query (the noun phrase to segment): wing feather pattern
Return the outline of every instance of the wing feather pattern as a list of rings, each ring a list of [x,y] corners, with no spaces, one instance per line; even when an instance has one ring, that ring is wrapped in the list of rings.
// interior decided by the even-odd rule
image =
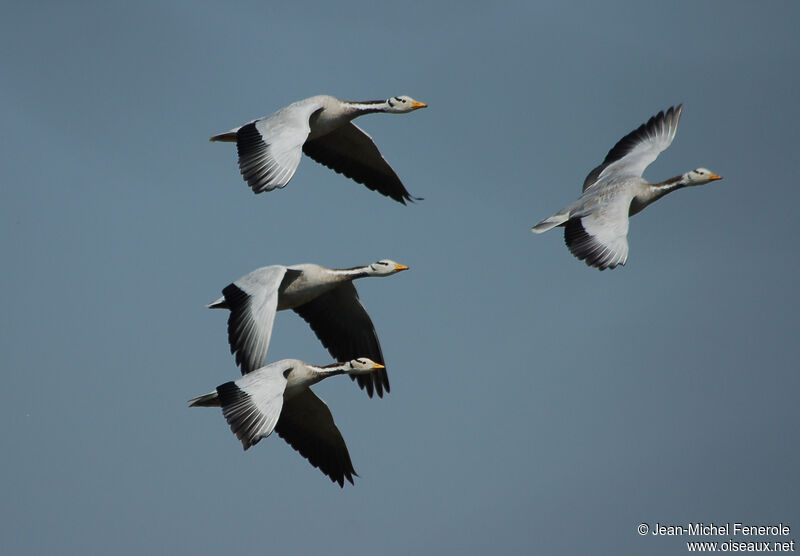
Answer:
[[[583,192],[604,177],[611,174],[640,177],[644,171],[658,156],[662,151],[669,147],[675,136],[682,111],[682,104],[675,107],[670,107],[666,112],[662,111],[650,118],[647,122],[620,139],[617,143],[607,154],[602,164],[593,169],[588,175],[583,185]]]
[[[627,213],[620,214],[620,210],[612,212],[594,212],[585,216],[570,219],[565,225],[564,233],[565,241],[571,253],[580,260],[584,260],[587,265],[603,270],[625,264],[628,253],[627,232],[629,223]]]
[[[257,269],[224,288],[223,293],[227,307],[231,310],[228,320],[228,337],[231,351],[235,356],[236,364],[241,367],[243,375],[263,366],[267,353],[277,306],[279,287],[287,271],[285,267],[276,265]]]
[[[257,370],[234,382],[229,382],[219,386],[217,392],[223,414],[232,431],[242,443],[245,450],[258,443],[261,439],[269,436],[275,427],[281,414],[283,405],[283,396],[287,381],[283,373],[291,368],[278,368],[274,364]]]
[[[302,146],[310,132],[309,118],[316,112],[322,109],[322,105],[316,102],[301,102],[287,106],[265,118],[252,121],[236,130],[236,139],[240,171],[244,179],[255,193],[259,193],[285,187],[297,170],[302,152]],[[215,137],[224,138],[225,134]]]
[[[380,364],[385,364],[377,333],[369,316],[362,304],[352,282],[346,282],[336,288],[294,309],[311,327],[324,346],[336,361],[347,361],[361,357],[367,357]],[[381,369],[364,375],[351,376],[358,384],[361,389],[365,389],[370,398],[376,390],[378,397],[382,397],[385,390],[388,394],[390,387],[386,369]]]
[[[372,190],[376,191],[403,204],[416,199],[411,196],[395,172],[381,154],[371,137],[357,126],[350,122],[335,129],[329,133],[304,143],[302,150],[305,154],[314,160],[348,177]]]
[[[334,482],[343,487],[345,478],[353,485],[353,477],[357,475],[353,467],[347,447],[327,405],[309,389],[284,401],[283,410],[275,427],[277,434],[311,463],[312,467],[317,467]]]

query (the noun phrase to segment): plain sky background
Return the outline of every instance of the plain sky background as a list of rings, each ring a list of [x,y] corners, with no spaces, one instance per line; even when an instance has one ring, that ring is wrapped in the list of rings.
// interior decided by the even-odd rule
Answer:
[[[786,523],[800,542],[798,279],[798,149],[800,145],[800,5],[796,2],[691,2],[512,2],[508,3],[350,2],[4,2],[0,8],[0,243],[2,248],[0,345],[3,391],[0,412],[0,551],[4,554],[684,554],[686,538],[639,537],[638,523]],[[203,308],[231,281],[261,265],[313,262],[341,269],[384,258],[410,265],[410,272],[356,284],[380,336],[390,375],[391,395],[370,400],[345,377],[325,381],[314,389],[330,406],[361,477],[341,490],[275,435],[245,453],[217,410],[189,409],[185,401],[239,376],[226,342],[226,314]],[[358,119],[420,203],[403,207],[305,158],[286,189],[254,196],[238,175],[234,145],[208,143],[208,137],[319,92],[357,101],[407,94],[430,105],[407,116],[373,115]],[[560,229],[535,237],[529,227],[576,198],[584,178],[619,138],[660,110],[682,101],[685,107],[676,140],[644,174],[655,182],[703,165],[726,179],[670,195],[631,220],[628,265],[600,273],[569,255]],[[278,314],[268,360],[296,357],[326,365],[331,358],[299,316]]]

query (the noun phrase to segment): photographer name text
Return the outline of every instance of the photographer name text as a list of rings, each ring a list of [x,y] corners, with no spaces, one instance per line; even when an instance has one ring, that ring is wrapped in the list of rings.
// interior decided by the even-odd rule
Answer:
[[[680,536],[684,535],[693,536],[740,536],[744,537],[757,536],[788,536],[791,532],[790,526],[782,523],[765,525],[747,524],[737,522],[717,524],[697,522],[686,525],[680,524],[665,525],[658,522],[651,527],[649,533],[656,536]]]

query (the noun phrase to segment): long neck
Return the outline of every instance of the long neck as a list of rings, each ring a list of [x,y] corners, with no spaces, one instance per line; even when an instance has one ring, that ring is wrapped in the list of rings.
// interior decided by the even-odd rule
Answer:
[[[387,100],[372,100],[370,101],[342,101],[346,111],[351,115],[355,117],[365,114],[380,112],[386,112],[391,107],[390,104]]]
[[[346,363],[336,363],[329,365],[320,367],[318,366],[309,365],[318,379],[314,382],[318,382],[328,377],[347,373],[349,369]]]
[[[332,274],[338,278],[342,281],[347,280],[352,280],[364,277],[369,276],[368,269],[369,271],[369,265],[363,266],[350,268],[346,269],[331,269]]]
[[[671,192],[684,187],[687,185],[684,175],[678,175],[662,182],[647,185],[644,190],[635,196],[631,203],[629,214],[631,216],[643,210],[645,207]]]
[[[288,379],[284,393],[284,400],[290,399],[306,390],[310,387],[328,377],[345,372],[343,367],[339,364],[324,367],[320,367],[300,361],[294,361],[294,370],[288,375]]]
[[[304,391],[313,385],[323,380],[327,377],[345,373],[346,371],[344,364],[338,363],[332,365],[321,367],[302,362],[296,362],[303,368],[295,368],[295,371],[289,375],[287,384],[284,393],[284,399],[289,399]]]

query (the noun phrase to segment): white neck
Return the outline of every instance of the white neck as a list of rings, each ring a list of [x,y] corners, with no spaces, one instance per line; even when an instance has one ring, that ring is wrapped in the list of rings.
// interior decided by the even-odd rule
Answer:
[[[309,365],[309,367],[317,378],[316,383],[330,376],[345,374],[350,370],[347,363],[336,363],[331,365],[321,367],[317,366]]]
[[[354,114],[354,117],[360,115],[364,114],[388,111],[391,107],[386,99],[379,101],[365,101],[361,102],[353,101],[341,101],[346,111]]]
[[[346,373],[344,366],[338,363],[327,367],[321,367],[298,361],[293,371],[289,376],[284,395],[284,399],[289,399],[309,388],[311,386],[331,376]],[[302,364],[302,368],[298,367]]]
[[[362,277],[369,276],[370,268],[368,264],[364,266],[357,267],[346,269],[331,269],[331,272],[336,276],[345,279],[351,280]]]

